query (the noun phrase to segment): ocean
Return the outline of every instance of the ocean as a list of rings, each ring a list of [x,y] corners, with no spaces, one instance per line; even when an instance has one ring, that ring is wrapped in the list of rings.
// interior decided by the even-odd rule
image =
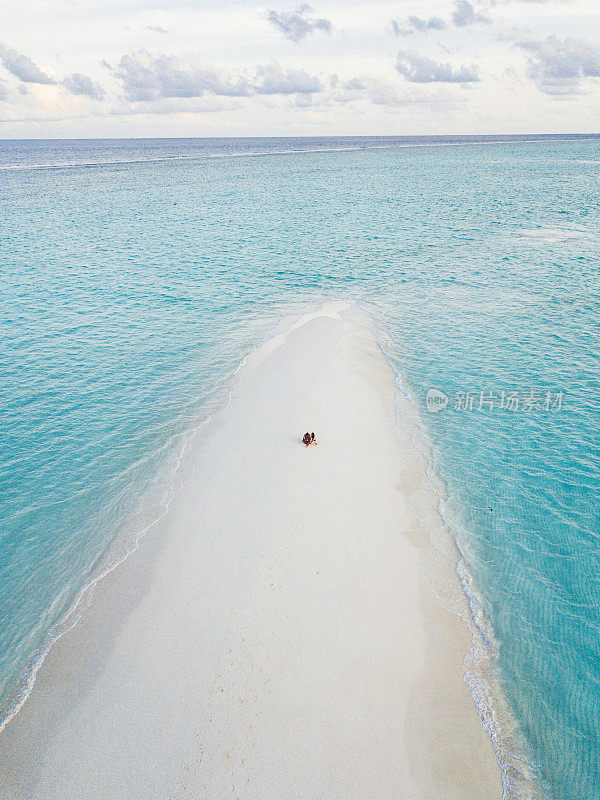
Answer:
[[[507,798],[600,799],[600,511],[600,201],[600,139],[591,136],[537,137],[398,137],[287,139],[68,141],[0,141],[1,260],[0,281],[0,698],[4,720],[18,709],[34,679],[36,667],[56,636],[77,619],[94,579],[127,555],[150,525],[165,512],[179,482],[178,463],[194,430],[225,403],[240,363],[284,319],[332,298],[351,300],[369,312],[399,379],[399,422],[413,425],[414,442],[427,456],[429,491],[460,554],[458,574],[478,625],[477,641],[486,652],[487,678],[466,664],[466,679],[495,744]]]

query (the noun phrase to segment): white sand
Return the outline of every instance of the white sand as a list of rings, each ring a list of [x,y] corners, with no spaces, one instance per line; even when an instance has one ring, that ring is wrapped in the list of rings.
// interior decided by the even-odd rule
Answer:
[[[229,406],[204,426],[194,443],[195,473],[176,497],[167,516],[144,537],[137,552],[99,584],[92,604],[77,627],[60,639],[46,659],[29,700],[0,736],[0,797],[48,800],[150,800],[183,798],[261,800],[483,800],[502,797],[498,765],[462,678],[462,663],[471,641],[463,621],[441,609],[423,577],[402,487],[407,473],[395,439],[393,373],[368,330],[348,317],[341,304],[331,304],[249,358]],[[298,439],[306,429],[317,431],[320,446],[304,448]]]

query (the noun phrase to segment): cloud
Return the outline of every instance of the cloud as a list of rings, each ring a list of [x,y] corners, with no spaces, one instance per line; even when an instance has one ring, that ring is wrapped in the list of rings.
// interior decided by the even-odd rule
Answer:
[[[126,96],[132,102],[155,100],[159,98],[183,98],[200,97],[206,92],[218,95],[238,97],[248,95],[250,90],[247,80],[243,78],[233,79],[227,71],[208,69],[198,64],[192,57],[182,58],[164,55],[154,56],[142,49],[136,53],[124,55],[114,73],[122,81]]]
[[[316,93],[322,90],[322,85],[318,78],[310,75],[302,69],[282,69],[276,62],[268,65],[256,67],[257,77],[253,84],[253,90],[258,94],[266,94],[270,95],[279,94],[283,95],[298,94],[307,95]]]
[[[0,44],[0,60],[7,71],[22,81],[27,83],[44,84],[49,85],[56,84],[56,81],[41,70],[40,67],[27,56],[19,53],[15,50]]]
[[[205,94],[230,97],[246,97],[252,95],[306,95],[320,92],[323,88],[320,80],[301,69],[284,69],[275,62],[256,68],[255,75],[250,77],[246,74],[235,76],[226,70],[220,70],[203,66],[192,55],[182,58],[164,55],[154,56],[144,50],[122,57],[116,69],[107,65],[122,82],[126,97],[131,103],[162,100],[166,98],[198,98]]]
[[[168,30],[160,26],[156,25],[146,25],[146,29],[147,29],[154,32],[162,34],[168,34],[169,32]]]
[[[412,104],[413,100],[398,92],[397,88],[385,82],[373,77],[366,75],[359,77],[355,77],[345,82],[342,88],[345,91],[337,98],[342,102],[362,96],[370,100],[374,105],[378,105],[390,107],[396,107]]]
[[[399,51],[395,66],[396,70],[410,82],[419,83],[468,83],[479,82],[480,78],[478,69],[476,65],[462,66],[454,68],[448,63],[436,62],[429,58],[413,51]]]
[[[411,14],[404,23],[394,19],[390,23],[390,31],[397,36],[410,36],[414,34],[434,30],[445,30],[449,24],[441,17],[431,16],[427,20]],[[452,16],[452,23],[459,27],[465,27],[479,23],[489,23],[490,19],[485,13],[476,11],[473,5],[467,0],[455,0]]]
[[[66,87],[71,94],[81,96],[86,96],[92,99],[100,101],[104,99],[104,89],[89,77],[80,73],[75,73],[66,76],[61,84]]]
[[[454,5],[455,9],[452,14],[452,19],[455,25],[460,27],[464,27],[479,23],[489,23],[490,19],[485,13],[477,12],[471,3],[466,0],[455,0]]]
[[[442,30],[448,27],[446,21],[436,16],[432,16],[427,19],[423,19],[411,14],[403,24],[394,19],[390,23],[390,29],[393,34],[397,36],[408,36],[418,32],[424,32],[432,30]]]
[[[560,96],[581,93],[584,78],[600,78],[600,50],[598,46],[584,39],[569,37],[562,39],[555,36],[549,36],[542,41],[522,40],[516,43],[517,47],[530,55],[527,73],[539,90],[549,95]]]
[[[331,21],[325,18],[316,18],[309,15],[312,9],[308,4],[302,4],[296,8],[294,12],[278,12],[270,9],[267,17],[270,23],[281,32],[285,37],[294,42],[298,43],[314,33],[318,31],[329,34],[332,29],[332,25]]]
[[[397,86],[369,75],[364,74],[347,80],[333,92],[332,99],[338,103],[347,103],[366,99],[376,106],[380,106],[391,110],[401,108],[411,108],[432,109],[437,113],[454,111],[462,107],[455,96],[445,88],[438,87],[434,89],[430,87],[425,90],[421,88],[407,91],[404,84]]]

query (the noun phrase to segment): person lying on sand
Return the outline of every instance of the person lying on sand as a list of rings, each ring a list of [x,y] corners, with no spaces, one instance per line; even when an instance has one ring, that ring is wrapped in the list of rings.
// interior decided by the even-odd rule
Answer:
[[[310,436],[310,440],[309,444],[313,445],[317,445],[318,444],[315,438],[315,434],[313,431]]]
[[[311,443],[311,438],[310,434],[307,432],[303,435],[302,441],[305,446],[309,446]]]

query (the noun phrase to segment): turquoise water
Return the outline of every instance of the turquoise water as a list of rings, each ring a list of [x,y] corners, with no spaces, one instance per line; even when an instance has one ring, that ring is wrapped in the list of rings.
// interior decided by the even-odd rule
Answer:
[[[136,538],[166,507],[178,480],[173,473],[189,432],[223,403],[238,364],[284,315],[329,297],[356,299],[390,338],[386,347],[430,431],[436,465],[448,487],[447,514],[495,644],[499,679],[525,739],[526,756],[540,791],[555,800],[600,799],[600,565],[598,496],[600,488],[600,335],[599,140],[554,138],[540,141],[436,142],[380,139],[80,142],[0,142],[1,259],[0,264],[0,696],[7,709],[17,705],[26,675],[86,583],[129,550]],[[505,769],[506,797],[529,796],[511,770]],[[425,403],[430,388],[448,397],[447,408],[434,414]]]

